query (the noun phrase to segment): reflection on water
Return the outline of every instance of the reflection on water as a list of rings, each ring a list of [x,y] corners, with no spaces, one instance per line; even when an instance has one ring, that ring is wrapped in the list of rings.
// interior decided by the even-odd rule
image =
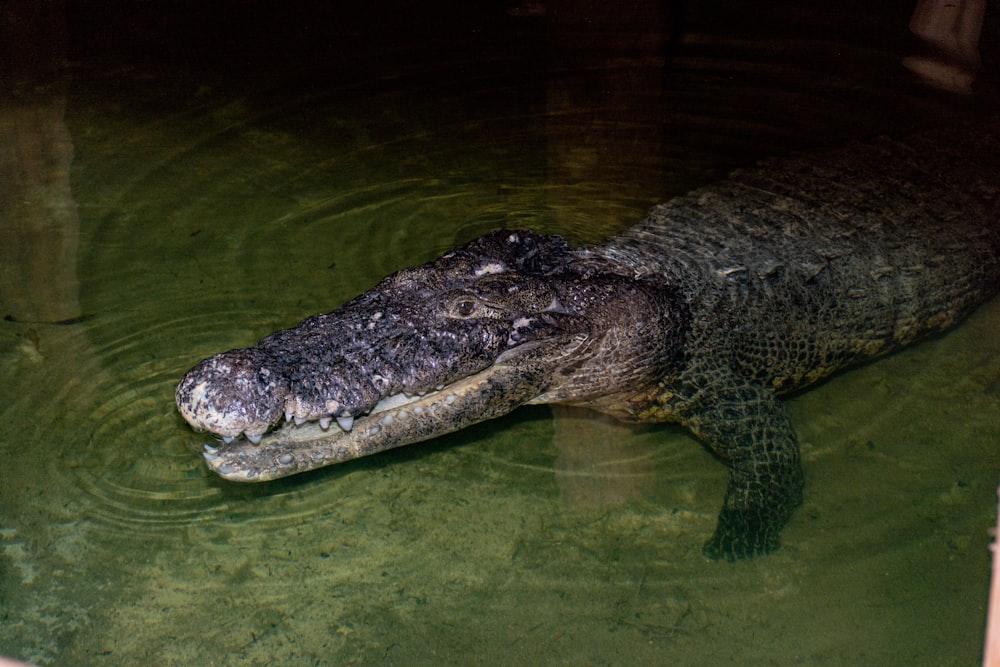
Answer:
[[[443,663],[696,664],[712,659],[749,664],[971,664],[978,659],[986,589],[988,535],[996,480],[1000,367],[1000,304],[989,304],[953,334],[839,378],[790,402],[808,474],[807,503],[785,532],[782,552],[747,564],[706,563],[698,551],[713,525],[726,471],[682,431],[668,427],[628,428],[535,407],[439,440],[265,485],[235,486],[207,473],[199,455],[202,442],[174,413],[173,385],[193,362],[335,306],[401,266],[427,261],[449,247],[500,226],[524,226],[594,242],[638,219],[649,205],[769,153],[843,140],[989,103],[987,94],[960,102],[921,87],[900,68],[911,6],[851,13],[820,4],[808,11],[775,4],[748,10],[733,2],[648,3],[626,13],[595,3],[551,3],[415,12],[402,7],[264,10],[181,4],[167,16],[108,3],[100,9],[27,2],[4,4],[10,72],[0,103],[3,177],[0,181],[0,452],[0,653],[45,664],[255,664]],[[996,20],[987,15],[984,77],[996,54]]]
[[[65,26],[60,16],[50,14],[41,6],[26,4],[22,8],[5,7],[4,18],[11,31],[4,42],[5,88],[0,109],[0,139],[4,148],[0,168],[0,209],[4,215],[0,231],[0,303],[8,320],[46,324],[64,322],[80,316],[79,287],[76,273],[79,221],[70,186],[70,167],[73,156],[72,141],[65,123],[65,90],[59,71],[65,58],[66,39]],[[45,45],[42,49],[25,51],[16,47],[20,44]]]

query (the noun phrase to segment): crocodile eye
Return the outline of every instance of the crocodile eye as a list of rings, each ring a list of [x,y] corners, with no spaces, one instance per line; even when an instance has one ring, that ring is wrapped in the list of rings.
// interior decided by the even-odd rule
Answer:
[[[447,301],[444,311],[447,317],[458,319],[495,319],[503,316],[501,308],[475,295],[467,294],[457,294]]]
[[[453,312],[456,316],[464,318],[472,316],[478,309],[478,305],[474,300],[468,299],[463,299],[456,302],[453,307]]]

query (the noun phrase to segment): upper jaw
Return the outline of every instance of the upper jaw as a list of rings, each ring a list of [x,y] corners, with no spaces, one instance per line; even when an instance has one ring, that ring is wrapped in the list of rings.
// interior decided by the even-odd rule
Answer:
[[[222,353],[200,363],[187,374],[178,386],[176,396],[179,413],[197,430],[213,432],[227,444],[244,435],[254,445],[283,422],[300,426],[314,421],[322,432],[332,429],[350,432],[359,418],[439,392],[467,377],[519,357],[538,360],[539,348],[558,348],[568,335],[577,335],[586,321],[569,313],[543,312],[515,318],[503,335],[504,346],[496,357],[487,356],[472,366],[446,382],[438,380],[446,368],[432,364],[413,377],[401,372],[398,366],[383,359],[376,367],[380,370],[366,370],[363,363],[327,368],[329,372],[304,371],[299,363],[284,365],[267,345]],[[323,363],[321,359],[311,360],[314,365]]]
[[[214,358],[204,362],[188,373],[178,386],[176,396],[178,409],[184,419],[196,430],[212,432],[227,444],[244,435],[252,444],[258,444],[268,431],[284,422],[300,426],[307,423],[315,423],[322,432],[332,427],[349,433],[352,429],[356,418],[370,414],[376,414],[403,404],[416,401],[428,393],[435,393],[443,387],[409,393],[385,391],[350,407],[341,406],[340,402],[309,399],[296,395],[283,386],[275,389],[271,396],[262,396],[265,392],[252,392],[257,396],[228,392],[230,382],[213,384],[217,368],[226,364]]]

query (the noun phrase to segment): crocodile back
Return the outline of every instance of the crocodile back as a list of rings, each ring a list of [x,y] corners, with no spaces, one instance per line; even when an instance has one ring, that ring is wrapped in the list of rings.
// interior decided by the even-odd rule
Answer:
[[[642,222],[591,251],[629,267],[639,276],[655,276],[679,289],[691,306],[693,325],[685,347],[692,358],[708,356],[781,393],[801,388],[842,368],[897,349],[927,335],[947,329],[1000,289],[1000,118],[983,123],[937,130],[901,140],[885,138],[807,156],[768,160],[752,170],[737,171],[726,180],[655,207]]]

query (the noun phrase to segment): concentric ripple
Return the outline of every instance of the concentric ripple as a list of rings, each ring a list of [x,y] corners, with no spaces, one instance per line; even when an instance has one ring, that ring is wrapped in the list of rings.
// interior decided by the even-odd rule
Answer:
[[[84,518],[109,531],[156,532],[201,522],[227,521],[287,525],[330,506],[338,492],[336,483],[311,484],[304,480],[294,485],[247,487],[225,483],[205,468],[201,452],[206,435],[194,433],[181,419],[174,406],[174,389],[182,373],[198,359],[198,350],[252,343],[255,334],[250,333],[246,340],[233,341],[233,331],[209,315],[148,321],[147,326],[137,325],[141,312],[96,316],[85,329],[55,331],[65,350],[61,359],[54,358],[57,339],[42,347],[53,354],[29,369],[36,374],[36,386],[60,386],[61,412],[43,425],[35,423],[44,436],[25,432],[27,439],[50,443],[17,454],[18,481],[26,486],[61,488],[59,513]],[[26,395],[5,414],[9,423],[28,413],[23,406],[39,401],[37,396]],[[168,301],[159,303],[166,310],[173,307]],[[262,312],[249,315],[266,321]]]

